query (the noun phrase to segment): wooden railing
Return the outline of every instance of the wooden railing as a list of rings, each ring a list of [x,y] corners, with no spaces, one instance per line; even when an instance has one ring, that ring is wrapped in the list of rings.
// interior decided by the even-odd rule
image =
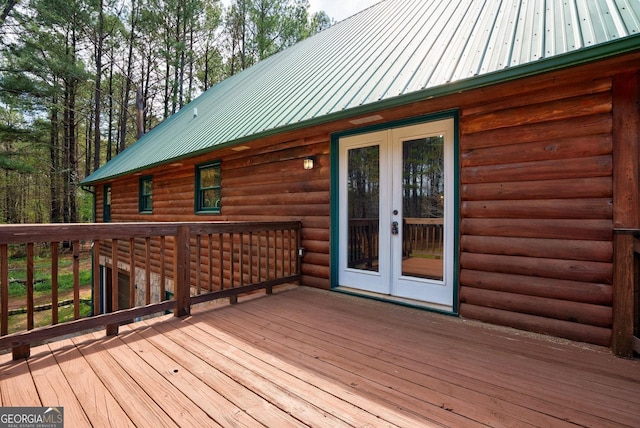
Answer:
[[[443,250],[444,234],[444,218],[405,218],[403,224],[404,224],[403,235],[403,255],[408,258],[414,253],[420,254],[441,255]]]
[[[634,352],[640,354],[640,230],[630,229],[615,229],[614,234],[614,246],[613,311],[612,350],[614,354],[624,357],[632,357]]]
[[[442,254],[444,235],[444,218],[404,218],[403,223],[403,257],[410,257],[414,254],[422,254],[437,255]],[[379,254],[379,218],[366,218],[364,219],[349,219],[348,266],[363,269],[370,269],[377,264]]]
[[[0,225],[0,350],[12,348],[14,359],[29,357],[30,345],[65,335],[106,326],[107,335],[117,334],[120,323],[173,310],[176,317],[190,314],[191,305],[221,298],[229,298],[234,304],[238,295],[260,289],[270,292],[274,286],[300,280],[300,222],[250,223],[204,222],[199,223],[113,223],[91,224],[17,225]],[[26,276],[25,283],[26,329],[9,333],[9,251],[17,247],[25,254]],[[34,254],[37,246],[50,247],[51,317],[50,325],[36,326],[34,322],[35,307],[34,300]],[[74,320],[62,323],[58,318],[58,276],[61,247],[70,248],[72,260]],[[80,317],[80,269],[82,248],[88,249],[92,274],[92,315],[84,318]],[[112,288],[109,295],[103,294],[108,285]],[[122,276],[129,278],[122,288]]]
[[[348,266],[352,268],[357,268],[370,269],[377,264],[379,253],[379,219],[375,218],[366,218],[362,219],[349,219],[349,225],[348,254]]]

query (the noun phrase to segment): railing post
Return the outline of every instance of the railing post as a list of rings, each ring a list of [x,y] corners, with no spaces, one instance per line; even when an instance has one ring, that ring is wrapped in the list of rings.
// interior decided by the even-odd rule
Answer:
[[[187,226],[178,226],[175,239],[174,260],[174,286],[175,297],[177,305],[174,312],[174,316],[180,317],[185,316],[190,314],[190,228]]]
[[[613,313],[612,340],[611,347],[614,354],[621,357],[632,357],[633,353],[634,289],[634,258],[633,243],[634,237],[632,231],[626,230],[614,230],[614,249],[613,294]]]
[[[18,346],[12,348],[12,359],[13,361],[17,361],[23,359],[28,359],[30,356],[30,352],[31,348],[29,344],[26,344]]]

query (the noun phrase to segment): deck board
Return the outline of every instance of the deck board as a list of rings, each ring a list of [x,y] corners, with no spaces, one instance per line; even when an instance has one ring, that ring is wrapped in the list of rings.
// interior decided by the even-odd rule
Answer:
[[[125,412],[118,402],[96,374],[70,339],[50,343],[48,347],[55,359],[70,387],[74,393],[74,397],[60,397],[59,404],[66,408],[68,402],[78,399],[85,415],[93,426],[127,426],[131,427],[135,426],[133,422]],[[65,421],[71,421],[76,422],[81,417],[69,412],[65,412]],[[50,402],[42,404],[48,406]],[[43,345],[40,349],[47,347]]]
[[[61,369],[57,364],[53,354],[47,352],[43,352],[38,355],[35,355],[28,360],[28,366],[36,386],[41,403],[45,403],[49,406],[53,407],[64,406],[67,417],[72,417],[73,420],[77,420],[79,425],[88,426],[90,422]]]
[[[616,358],[607,349],[508,329],[343,294],[299,287],[269,295],[241,298],[237,305],[218,303],[194,307],[191,316],[180,319],[168,316],[122,326],[117,338],[95,333],[36,347],[28,361],[11,362],[9,355],[0,355],[0,397],[3,406],[63,406],[68,426],[244,426],[292,427],[309,426],[390,426],[413,427],[531,426],[640,427],[640,361]]]

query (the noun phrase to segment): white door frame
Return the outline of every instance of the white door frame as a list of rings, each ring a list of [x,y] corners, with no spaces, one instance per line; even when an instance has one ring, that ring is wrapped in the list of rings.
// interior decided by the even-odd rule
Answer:
[[[457,196],[455,176],[455,122],[451,116],[444,119],[393,127],[381,130],[341,137],[337,138],[338,162],[337,186],[338,194],[338,252],[337,285],[377,294],[410,299],[431,304],[442,311],[451,312],[454,308],[456,281],[455,268],[456,234],[455,221],[455,200]],[[390,233],[392,221],[397,221],[402,228],[402,180],[392,180],[394,171],[402,171],[402,142],[440,134],[444,137],[445,187],[444,277],[442,281],[437,280],[402,276],[402,229],[397,236]],[[346,255],[348,223],[346,190],[347,160],[347,150],[374,145],[380,145],[380,187],[379,240],[380,246],[378,271],[371,271],[348,268]],[[398,217],[393,215],[393,210],[400,210]]]

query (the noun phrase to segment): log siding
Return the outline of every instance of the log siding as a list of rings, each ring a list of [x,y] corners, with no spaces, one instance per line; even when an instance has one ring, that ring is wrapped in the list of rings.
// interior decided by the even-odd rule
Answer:
[[[454,109],[459,112],[459,181],[460,195],[459,314],[465,317],[607,346],[611,342],[613,278],[613,226],[616,213],[635,209],[635,214],[624,214],[637,222],[637,191],[627,192],[625,208],[614,207],[617,163],[625,154],[616,154],[616,144],[637,143],[638,133],[614,131],[625,119],[615,113],[621,98],[625,114],[637,121],[638,84],[621,83],[629,76],[637,77],[640,52],[621,57],[377,112],[388,122]],[[250,149],[238,152],[227,148],[141,172],[154,177],[153,215],[137,213],[137,176],[132,175],[110,180],[112,194],[111,221],[279,221],[298,220],[302,222],[301,245],[306,250],[301,269],[301,284],[321,288],[330,288],[331,187],[330,134],[355,128],[346,119],[245,143]],[[194,213],[194,166],[216,159],[222,162],[222,210],[218,216]],[[102,185],[96,186],[97,221],[102,221]],[[316,158],[314,170],[303,170],[303,159],[311,154]],[[637,157],[624,165],[627,171],[637,170],[638,161]],[[628,86],[635,90],[630,96],[626,91]]]
[[[612,79],[600,79],[595,82],[585,79],[564,90],[560,87],[535,90],[510,98],[504,103],[496,102],[461,111],[461,201],[462,223],[460,268],[461,272],[460,314],[487,321],[515,326],[528,325],[527,329],[601,344],[609,346],[612,317],[611,299],[613,250],[611,233],[613,185],[612,140]],[[493,225],[509,219],[509,224],[480,234],[466,223],[476,218]],[[580,227],[590,228],[594,221],[603,224],[607,232],[596,238]],[[565,234],[556,227],[560,218],[576,225]],[[524,226],[531,221],[537,222],[534,230]]]

